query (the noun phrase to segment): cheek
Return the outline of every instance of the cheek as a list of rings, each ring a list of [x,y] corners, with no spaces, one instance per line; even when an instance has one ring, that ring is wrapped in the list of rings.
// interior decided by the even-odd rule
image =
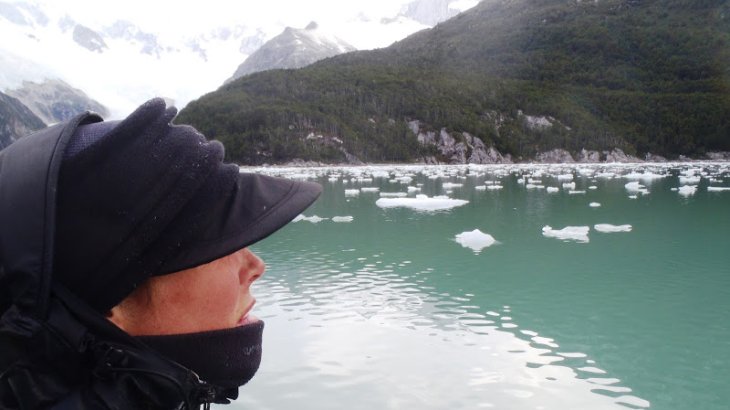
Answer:
[[[220,272],[203,285],[197,287],[196,296],[196,303],[192,303],[188,304],[191,316],[195,318],[199,328],[212,329],[226,328],[235,325],[237,318],[235,317],[238,310],[239,300],[241,293],[239,282],[237,276],[229,274],[226,272]]]
[[[242,293],[237,273],[225,270],[218,270],[213,272],[195,272],[188,276],[177,280],[172,287],[167,289],[167,296],[162,304],[158,304],[156,308],[157,327],[163,328],[165,333],[189,333],[234,327],[238,320],[237,313],[240,309]]]

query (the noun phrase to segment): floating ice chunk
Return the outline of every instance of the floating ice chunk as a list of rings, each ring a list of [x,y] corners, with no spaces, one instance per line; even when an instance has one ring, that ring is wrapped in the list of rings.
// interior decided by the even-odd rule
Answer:
[[[405,207],[420,211],[433,211],[450,209],[467,204],[470,201],[449,198],[445,196],[441,196],[429,197],[425,195],[418,195],[414,198],[381,198],[376,201],[376,206],[383,208]]]
[[[354,197],[359,196],[360,192],[360,190],[358,189],[346,189],[345,192],[345,196],[348,197]]]
[[[493,191],[494,190],[499,190],[503,189],[503,186],[501,185],[489,185],[488,187],[487,185],[487,190]]]
[[[663,174],[656,174],[652,172],[647,171],[642,173],[636,172],[632,172],[628,174],[624,175],[624,178],[632,180],[638,180],[646,182],[651,182],[655,180],[664,178],[668,176]]]
[[[586,191],[584,190],[570,190],[568,193],[571,195],[581,195],[586,194]]]
[[[625,185],[625,189],[630,193],[635,193],[648,194],[649,192],[646,188],[646,187],[642,185],[638,182],[630,182],[626,184]]]
[[[576,186],[575,182],[570,182],[572,183],[563,183],[562,185],[563,189],[575,190]]]
[[[322,218],[316,215],[310,216],[312,217],[307,217],[303,215],[299,215],[291,222],[307,221],[315,224],[323,221],[329,219],[327,218]]]
[[[601,204],[597,202],[591,202],[589,205],[590,207],[595,208],[601,207]]]
[[[406,197],[408,193],[404,192],[380,192],[380,196],[383,197],[397,198],[402,197]]]
[[[594,185],[592,185],[587,188],[590,190],[597,190],[598,187]]]
[[[599,232],[605,233],[626,232],[631,232],[632,228],[632,225],[622,225],[600,224],[594,225],[594,229]]]
[[[544,226],[542,230],[544,236],[549,237],[560,239],[566,241],[572,240],[575,241],[585,243],[589,242],[588,234],[590,229],[588,226],[568,226],[560,230],[556,230],[549,226]]]
[[[574,178],[573,174],[560,174],[562,175],[557,175],[557,179],[560,181],[572,181]]]
[[[686,198],[695,194],[697,190],[697,186],[689,185],[684,185],[678,189],[678,193]]]
[[[443,189],[448,190],[450,190],[454,188],[459,188],[463,186],[463,184],[461,183],[456,183],[444,182],[442,185]]]
[[[473,231],[460,233],[455,236],[455,241],[464,247],[472,249],[475,253],[479,253],[480,251],[497,243],[493,236],[489,234],[481,232],[478,228]]]
[[[679,183],[685,185],[695,185],[700,183],[701,177],[702,176],[679,176]]]
[[[353,221],[353,216],[336,216],[332,218],[332,221],[338,223],[348,223]]]
[[[481,185],[479,186],[475,186],[475,190],[480,191],[486,191],[487,187],[486,185]]]
[[[555,193],[559,192],[559,188],[557,187],[547,187],[547,192],[550,193]]]
[[[332,177],[328,178],[328,180],[330,183],[335,183],[340,180],[339,179],[338,177]]]
[[[419,187],[409,186],[407,189],[408,193],[420,192],[421,190],[421,188]]]
[[[639,197],[636,195],[631,195],[630,194],[629,199],[636,199]]]
[[[716,187],[708,186],[707,189],[708,192],[717,192],[730,191],[730,187]]]
[[[526,189],[543,189],[546,187],[543,185],[538,185],[530,183],[526,184]]]
[[[542,184],[542,180],[541,179],[537,179],[529,178],[527,181],[528,184],[536,185],[540,185]]]
[[[376,187],[362,187],[364,188],[360,188],[361,192],[366,193],[375,193],[379,192],[380,189]]]

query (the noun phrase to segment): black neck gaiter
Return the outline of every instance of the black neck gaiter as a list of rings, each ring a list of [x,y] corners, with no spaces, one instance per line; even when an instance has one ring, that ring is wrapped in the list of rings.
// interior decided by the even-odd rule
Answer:
[[[227,329],[194,333],[157,336],[139,336],[138,339],[166,357],[197,373],[200,379],[211,384],[226,388],[236,388],[245,384],[254,376],[260,364],[262,348],[262,336],[264,325],[262,321],[252,323]]]

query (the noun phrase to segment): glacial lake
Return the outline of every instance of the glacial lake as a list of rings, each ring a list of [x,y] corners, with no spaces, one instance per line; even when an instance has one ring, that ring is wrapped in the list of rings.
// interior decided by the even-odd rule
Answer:
[[[730,395],[730,163],[554,165],[434,166],[379,166],[344,168],[265,168],[244,170],[321,182],[324,195],[295,222],[253,247],[269,266],[265,276],[252,287],[258,302],[253,313],[265,321],[263,362],[256,377],[242,389],[232,408],[285,410],[460,409],[728,409]]]

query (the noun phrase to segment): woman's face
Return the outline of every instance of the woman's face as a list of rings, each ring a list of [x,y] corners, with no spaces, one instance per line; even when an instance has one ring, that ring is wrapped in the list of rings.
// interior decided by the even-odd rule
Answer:
[[[166,275],[151,278],[111,310],[108,316],[110,320],[132,336],[181,334],[223,329],[233,327],[258,320],[249,314],[256,300],[250,293],[250,285],[264,273],[265,265],[263,261],[246,247],[238,251],[204,265]]]

